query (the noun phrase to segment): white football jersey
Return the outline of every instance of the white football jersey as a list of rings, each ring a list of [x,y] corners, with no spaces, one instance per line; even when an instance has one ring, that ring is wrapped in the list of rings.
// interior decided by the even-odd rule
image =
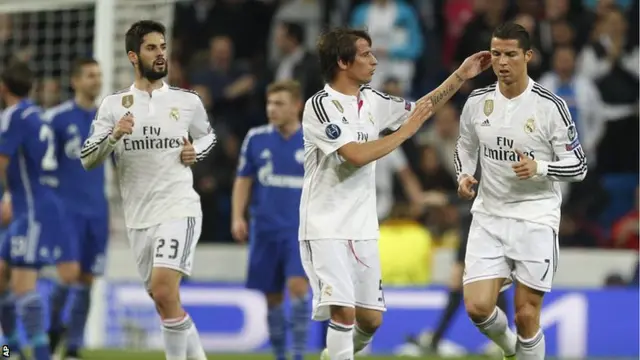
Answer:
[[[105,97],[99,108],[88,139],[84,143],[81,153],[81,159],[85,168],[90,168],[103,161],[113,151],[117,174],[123,202],[126,226],[135,229],[147,228],[171,220],[187,217],[198,217],[202,215],[199,195],[193,190],[193,178],[191,169],[181,163],[180,157],[184,144],[184,138],[191,136],[198,160],[203,159],[214,146],[216,139],[209,122],[206,111],[196,92],[164,85],[150,93],[138,89],[134,86]],[[117,142],[110,136],[117,122],[127,113],[131,113],[134,119],[133,134],[125,135]]]
[[[519,219],[547,225],[558,231],[562,199],[559,182],[574,182],[583,180],[587,172],[587,162],[579,140],[577,132],[566,104],[563,100],[529,78],[528,86],[522,94],[510,100],[501,94],[496,84],[472,92],[463,109],[460,121],[460,134],[455,153],[455,162],[458,179],[464,174],[474,175],[479,157],[482,171],[478,192],[471,211],[509,218]],[[518,179],[511,166],[520,160],[515,150],[520,151],[537,162],[537,175],[527,180]]]
[[[380,131],[387,129],[397,130],[404,122],[415,107],[414,103],[376,91],[367,86],[361,88],[358,96],[345,95],[334,90],[327,84],[325,88],[310,98],[305,105],[302,122],[305,150],[304,171],[304,182],[301,196],[299,240],[335,239],[340,240],[368,240],[377,239],[379,234],[376,206],[375,161],[359,168],[347,162],[337,152],[340,147],[351,142],[362,143],[378,139]]]

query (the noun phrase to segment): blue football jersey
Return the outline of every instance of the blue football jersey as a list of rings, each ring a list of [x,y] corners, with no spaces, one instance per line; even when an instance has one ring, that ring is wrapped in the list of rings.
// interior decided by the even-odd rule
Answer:
[[[103,164],[91,170],[85,170],[80,160],[81,147],[89,135],[92,122],[96,115],[97,109],[85,109],[79,106],[75,102],[70,100],[63,103],[45,112],[44,120],[54,131],[57,139],[56,148],[58,160],[58,167],[54,174],[57,179],[56,191],[68,210],[77,213],[81,213],[88,216],[105,216],[108,211],[108,205],[105,193],[105,173]]]
[[[257,231],[270,231],[283,229],[295,228],[299,227],[299,208],[303,179],[304,169],[303,165],[304,157],[304,148],[302,128],[288,138],[284,138],[272,125],[264,125],[250,130],[246,136],[242,145],[237,175],[243,177],[251,177],[254,181],[251,195],[250,214],[253,228]]]
[[[58,165],[56,154],[56,143],[55,134],[51,128],[42,122],[40,108],[28,100],[24,100],[8,108],[3,112],[0,122],[0,154],[9,157],[10,161],[7,173],[7,185],[11,196],[14,218],[20,215],[28,214],[31,218],[34,213],[40,211],[45,212],[52,208],[56,208],[57,200],[55,193],[48,183],[46,171],[55,171]]]

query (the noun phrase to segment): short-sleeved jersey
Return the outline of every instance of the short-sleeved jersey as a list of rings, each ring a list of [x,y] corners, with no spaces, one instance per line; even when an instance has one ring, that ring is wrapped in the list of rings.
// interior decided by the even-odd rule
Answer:
[[[85,170],[80,161],[80,155],[83,142],[88,138],[92,122],[96,115],[96,109],[85,109],[77,105],[74,101],[70,100],[46,111],[43,117],[44,121],[55,131],[57,143],[58,170],[54,173],[58,181],[56,192],[63,201],[65,206],[69,211],[95,217],[100,217],[108,215],[108,205],[105,193],[105,172],[103,164],[91,170]]]
[[[58,164],[56,153],[56,140],[54,131],[46,124],[42,122],[40,108],[28,100],[23,100],[4,111],[0,120],[0,154],[9,158],[9,166],[7,170],[7,190],[11,193],[12,209],[15,217],[27,215],[33,222],[36,212],[46,213],[52,209],[57,209],[59,202],[50,184],[56,181],[45,172],[56,171]]]
[[[250,129],[244,140],[241,151],[237,172],[237,176],[253,178],[251,197],[250,212],[253,229],[258,232],[291,229],[297,229],[299,225],[299,209],[303,180],[304,169],[303,165],[304,157],[304,146],[301,128],[287,139],[270,124]]]
[[[455,157],[458,179],[463,174],[474,175],[478,156],[481,164],[482,174],[477,197],[471,211],[503,217],[519,219],[544,224],[558,230],[562,199],[559,181],[581,181],[587,173],[586,159],[579,141],[575,126],[564,101],[529,78],[528,88],[520,95],[511,99],[504,97],[495,84],[471,93],[461,114],[460,131]],[[519,161],[516,149],[538,162],[538,175],[526,180],[518,179],[511,166]]]
[[[338,154],[338,150],[347,143],[354,142],[362,143],[377,140],[380,132],[386,129],[397,130],[404,122],[415,107],[414,103],[376,91],[367,86],[361,88],[358,96],[345,95],[334,90],[327,84],[325,88],[306,101],[302,123],[305,149],[304,180],[300,208],[299,240],[341,239],[356,240],[377,239],[379,234],[376,206],[375,171],[375,162],[358,167],[347,162]]]
[[[122,137],[116,144],[113,152],[123,203],[126,226],[130,228],[147,228],[164,222],[187,217],[198,217],[202,215],[199,195],[194,191],[192,170],[181,162],[181,155],[184,145],[184,137],[192,137],[198,160],[205,157],[215,144],[215,136],[208,120],[208,116],[200,98],[195,92],[164,85],[151,93],[138,89],[133,85],[127,89],[105,97],[93,122],[89,138],[85,141],[81,153],[81,158],[86,168],[100,159],[95,153],[99,153],[109,139],[116,124],[125,114],[130,113],[134,118],[133,134]]]

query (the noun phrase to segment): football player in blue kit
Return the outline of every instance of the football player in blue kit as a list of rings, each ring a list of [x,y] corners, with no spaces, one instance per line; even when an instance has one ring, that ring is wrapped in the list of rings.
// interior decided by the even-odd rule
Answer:
[[[268,309],[268,323],[271,345],[277,360],[286,360],[286,340],[287,324],[291,324],[293,344],[292,351],[294,360],[302,360],[306,348],[308,321],[308,284],[300,258],[298,236],[300,198],[303,181],[304,143],[299,117],[302,104],[300,87],[297,82],[285,81],[271,84],[267,90],[267,112],[269,124],[251,129],[246,136],[242,146],[232,198],[232,233],[237,242],[245,242],[249,238],[249,263],[247,287],[265,293]],[[288,291],[292,308],[289,322],[282,305],[285,287]],[[249,225],[244,218],[249,205],[250,218]]]
[[[76,359],[80,357],[79,352],[83,344],[85,326],[90,306],[90,295],[94,277],[102,275],[104,268],[104,260],[109,231],[108,203],[105,193],[105,170],[103,165],[87,171],[81,166],[80,157],[82,144],[89,135],[92,122],[96,115],[96,100],[100,93],[102,84],[102,75],[98,62],[90,58],[83,58],[75,61],[71,75],[71,83],[75,93],[74,99],[64,102],[46,112],[43,118],[54,131],[57,139],[58,167],[56,173],[58,181],[56,192],[64,204],[76,242],[72,244],[79,256],[80,276],[67,325],[63,323],[62,311],[65,307],[70,291],[68,284],[62,283],[56,284],[50,298],[50,325],[49,332],[51,353],[59,346],[63,333],[66,339],[66,359]]]
[[[48,338],[45,326],[46,322],[43,299],[35,288],[40,268],[56,262],[62,281],[68,282],[76,280],[78,271],[77,256],[69,246],[74,240],[61,202],[51,186],[56,180],[50,173],[57,169],[56,142],[54,130],[42,121],[40,108],[27,98],[34,79],[33,73],[26,64],[15,62],[6,67],[0,76],[0,96],[7,107],[3,113],[0,122],[0,178],[11,195],[13,219],[9,227],[6,239],[0,246],[2,278],[6,277],[7,263],[11,268],[11,295],[6,292],[0,296],[4,309],[11,308],[10,302],[15,301],[15,312],[3,313],[0,319],[6,336],[10,339],[16,339],[16,314],[22,323],[35,360],[47,360],[51,359]]]

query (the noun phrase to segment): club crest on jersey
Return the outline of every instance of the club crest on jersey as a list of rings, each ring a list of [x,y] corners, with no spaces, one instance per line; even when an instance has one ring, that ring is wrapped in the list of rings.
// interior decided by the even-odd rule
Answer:
[[[172,107],[174,108],[171,108],[169,116],[171,116],[169,117],[175,121],[178,121],[180,116],[178,108]]]
[[[339,101],[335,100],[332,100],[332,102],[336,108],[341,114],[342,112],[343,114],[344,110],[342,106]]]
[[[533,133],[535,130],[535,123],[533,118],[531,118],[527,120],[524,126],[524,131],[527,133]]]
[[[569,141],[574,141],[577,137],[577,133],[576,129],[574,125],[570,125],[567,131],[567,134]]]
[[[484,107],[484,112],[485,116],[489,116],[493,111],[494,107],[494,103],[493,100],[489,99],[490,100],[485,100]]]
[[[121,103],[123,107],[128,108],[129,108],[133,105],[134,101],[133,95],[129,94],[131,95],[126,95],[122,97]]]

